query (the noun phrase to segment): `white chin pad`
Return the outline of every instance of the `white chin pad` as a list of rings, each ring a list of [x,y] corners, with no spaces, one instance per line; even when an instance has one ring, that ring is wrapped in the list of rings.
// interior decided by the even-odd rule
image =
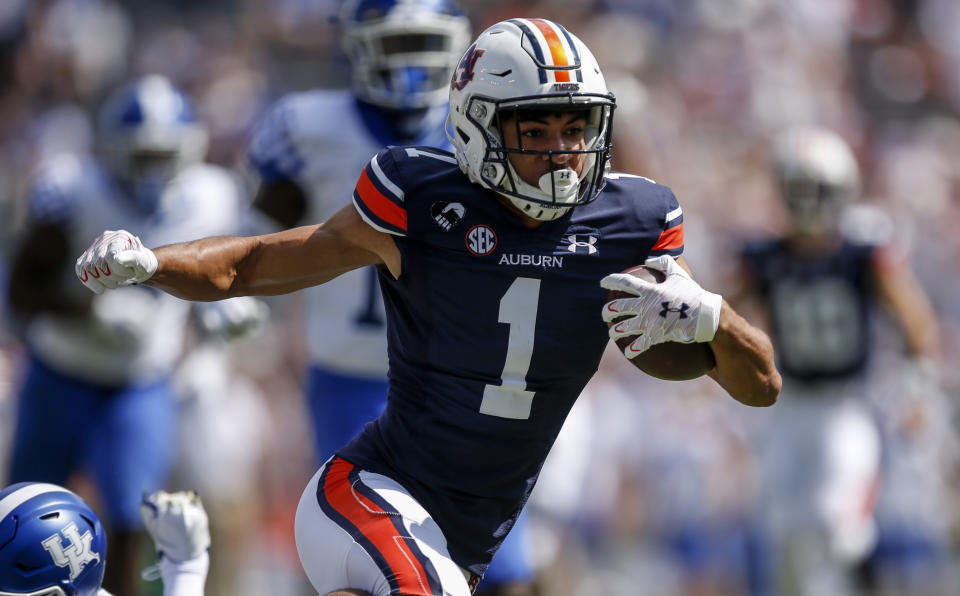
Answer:
[[[565,199],[575,192],[579,185],[579,176],[573,169],[561,169],[546,173],[540,177],[538,184],[541,191],[549,197],[554,196],[558,199]]]

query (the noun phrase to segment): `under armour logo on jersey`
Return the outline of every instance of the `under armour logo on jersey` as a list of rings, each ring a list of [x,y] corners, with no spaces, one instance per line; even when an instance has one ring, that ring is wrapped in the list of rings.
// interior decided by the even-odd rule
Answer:
[[[49,552],[55,564],[59,567],[69,567],[69,578],[71,582],[76,579],[88,563],[100,561],[100,555],[92,549],[93,535],[89,530],[81,535],[75,522],[70,522],[61,532],[50,536],[41,542],[42,546]],[[69,541],[69,546],[65,548],[61,539],[61,535]]]
[[[586,236],[586,240],[579,240],[577,235],[573,234],[566,237],[565,240],[568,244],[567,250],[570,252],[575,253],[580,249],[584,249],[586,253],[592,255],[598,253],[598,248],[595,246],[598,240],[597,236]]]
[[[472,81],[475,75],[475,67],[478,60],[486,51],[482,49],[478,49],[474,43],[466,52],[453,74],[450,86],[458,90],[462,90],[468,83]]]
[[[659,314],[660,317],[666,318],[668,312],[672,312],[679,313],[678,319],[688,318],[686,311],[691,307],[686,303],[681,303],[680,308],[671,308],[669,302],[662,302],[661,305],[663,309]]]

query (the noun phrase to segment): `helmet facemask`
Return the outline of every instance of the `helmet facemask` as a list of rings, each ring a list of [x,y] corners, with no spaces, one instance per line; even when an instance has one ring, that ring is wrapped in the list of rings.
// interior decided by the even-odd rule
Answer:
[[[810,236],[830,236],[838,229],[841,212],[851,200],[849,189],[820,180],[796,177],[781,179],[783,196],[790,215],[793,229],[798,233]]]
[[[615,106],[612,96],[596,94],[522,97],[499,101],[473,97],[467,111],[467,118],[486,135],[486,147],[480,172],[481,182],[506,198],[525,215],[537,220],[548,221],[561,217],[573,207],[587,203],[595,199],[605,184],[605,176],[609,169],[613,110]],[[540,150],[525,148],[520,130],[520,122],[535,116],[536,112],[565,114],[578,111],[584,115],[584,145],[582,149],[562,150]],[[551,170],[540,177],[539,184],[534,185],[521,178],[510,159],[510,155],[544,155],[550,158]],[[585,155],[580,172],[576,172],[563,164],[554,162],[554,155]],[[505,126],[516,127],[517,147],[506,147],[503,130]]]

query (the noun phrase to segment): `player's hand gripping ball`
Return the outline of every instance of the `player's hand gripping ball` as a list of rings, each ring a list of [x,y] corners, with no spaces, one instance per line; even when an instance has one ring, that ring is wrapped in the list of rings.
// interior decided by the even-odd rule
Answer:
[[[708,343],[715,333],[719,320],[721,296],[704,291],[671,257],[661,257],[602,279],[601,285],[608,290],[603,316],[610,329],[610,334],[624,354],[637,368],[654,377],[667,380],[685,380],[701,377],[717,365],[713,352]]]

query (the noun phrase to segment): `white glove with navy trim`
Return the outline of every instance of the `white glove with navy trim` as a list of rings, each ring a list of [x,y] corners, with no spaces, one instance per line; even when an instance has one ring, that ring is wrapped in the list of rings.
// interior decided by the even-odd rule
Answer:
[[[141,283],[150,278],[157,270],[158,262],[154,253],[143,245],[139,238],[124,230],[114,231],[109,230],[102,233],[77,260],[75,266],[75,273],[84,285],[97,294],[101,294],[107,289],[113,289],[119,286]]]
[[[638,336],[623,352],[629,358],[634,357],[656,344],[667,342],[691,343],[711,341],[717,331],[722,301],[722,296],[703,290],[671,256],[664,255],[648,259],[643,265],[662,271],[667,277],[662,283],[652,283],[629,274],[617,273],[606,276],[601,281],[601,286],[608,290],[616,290],[637,296],[636,298],[621,298],[605,303],[602,315],[605,322],[627,317],[609,328],[609,337],[614,340],[631,336]]]
[[[140,513],[146,528],[154,542],[157,552],[162,556],[178,562],[184,562],[204,554],[210,548],[210,538],[208,516],[197,493],[192,491],[167,492],[158,491],[143,497],[140,507]]]

